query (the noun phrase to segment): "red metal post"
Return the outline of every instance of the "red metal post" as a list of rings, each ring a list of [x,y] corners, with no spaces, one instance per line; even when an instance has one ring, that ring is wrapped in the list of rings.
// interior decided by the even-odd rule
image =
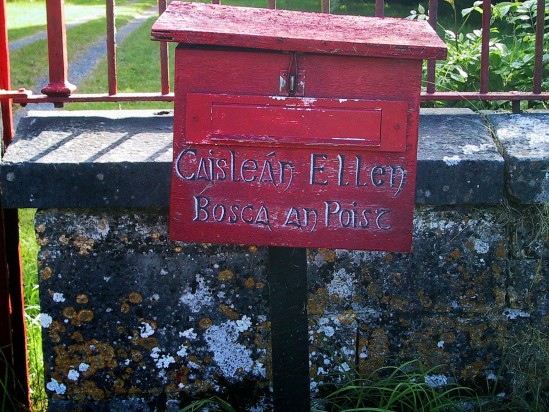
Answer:
[[[211,0],[211,3],[214,4],[221,4],[221,1],[219,0]]]
[[[161,94],[165,95],[170,93],[169,74],[169,65],[168,42],[159,42],[160,52],[160,65],[161,87]],[[160,15],[166,10],[167,4],[167,0],[158,0],[158,4],[159,14]]]
[[[5,210],[0,207],[0,349],[3,353],[0,357],[0,378],[8,377],[2,390],[10,392],[16,402],[28,408],[30,406],[26,333],[24,313],[23,282],[20,262],[18,224],[18,217],[17,210],[13,209]],[[6,0],[0,0],[0,89],[10,90],[10,68],[6,11]],[[3,143],[5,147],[9,145],[13,135],[12,99],[4,99],[1,103],[3,134]]]
[[[436,78],[435,76],[436,60],[427,60],[427,93],[434,93],[436,89],[435,86],[435,82]],[[429,0],[429,23],[436,32],[437,27],[438,9],[438,0]]]
[[[10,90],[11,86],[10,73],[10,62],[9,55],[6,10],[6,0],[0,0],[0,89]],[[13,136],[13,123],[12,104],[11,99],[6,99],[1,102],[1,110],[3,137],[4,146],[6,146],[10,143]]]
[[[376,0],[375,5],[375,15],[378,17],[384,17],[384,0]]]
[[[77,88],[67,80],[68,66],[67,55],[66,32],[64,14],[64,0],[46,0],[47,12],[47,24],[48,44],[49,66],[49,84],[41,90],[43,93],[49,96],[68,96]]]
[[[106,0],[106,12],[107,34],[107,55],[108,77],[108,85],[109,95],[113,95],[117,93],[117,78],[116,55],[116,41],[115,32],[116,32],[114,11],[115,9],[115,0]]]
[[[538,0],[537,5],[536,34],[536,39],[535,44],[536,44],[534,65],[533,86],[533,93],[539,94],[542,90],[543,61],[543,42],[544,32],[545,4],[545,0]]]
[[[271,9],[276,9],[276,0],[268,0],[268,8]]]
[[[321,12],[324,13],[330,13],[330,0],[322,0],[321,7]]]
[[[490,31],[491,9],[491,0],[483,0],[482,29],[481,59],[480,88],[480,93],[483,94],[489,92],[489,51]]]

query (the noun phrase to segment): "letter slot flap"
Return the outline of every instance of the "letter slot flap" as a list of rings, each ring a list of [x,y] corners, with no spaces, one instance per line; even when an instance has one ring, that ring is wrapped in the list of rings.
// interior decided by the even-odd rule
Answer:
[[[406,150],[406,128],[408,103],[400,101],[383,101],[352,99],[301,98],[297,97],[233,95],[188,93],[186,120],[187,127],[185,141],[189,144],[223,144],[252,145],[256,144],[314,146],[352,147],[381,151],[401,152]]]

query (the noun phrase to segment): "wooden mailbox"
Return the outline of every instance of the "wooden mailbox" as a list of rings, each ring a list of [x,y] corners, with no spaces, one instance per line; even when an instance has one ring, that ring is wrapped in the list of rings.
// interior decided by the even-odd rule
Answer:
[[[174,154],[169,235],[176,240],[200,242],[401,251],[409,251],[411,246],[415,189],[419,103],[423,59],[440,59],[446,56],[446,47],[426,21],[346,16],[193,3],[173,2],[152,28],[153,39],[177,42],[175,70]]]

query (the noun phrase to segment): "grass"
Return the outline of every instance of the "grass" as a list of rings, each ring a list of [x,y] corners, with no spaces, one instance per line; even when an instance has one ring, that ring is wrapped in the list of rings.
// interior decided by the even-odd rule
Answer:
[[[12,88],[16,89],[20,87],[30,88],[41,78],[47,75],[46,69],[48,65],[47,44],[46,40],[41,40],[16,51],[10,54],[11,64],[12,69],[11,74]],[[68,57],[69,61],[76,59],[89,46],[105,34],[106,17],[101,17],[70,29],[67,32]],[[130,6],[122,6],[117,8],[117,16],[116,20],[119,27],[130,21],[135,15],[148,9],[154,4],[154,0],[142,0]]]
[[[40,411],[45,410],[47,399],[45,391],[44,372],[41,327],[39,319],[40,308],[37,260],[38,247],[34,231],[34,221],[35,209],[19,209],[19,223],[21,254],[21,258],[24,278],[25,316],[27,328],[27,342],[29,350],[29,372],[30,378],[31,398],[34,411]]]
[[[45,1],[13,1],[7,3],[7,17],[8,39],[12,41],[46,30],[46,24],[47,18]],[[78,0],[65,2],[65,18],[68,25],[79,20],[84,16],[88,19],[97,19],[105,16],[105,0],[92,0],[85,2]],[[130,0],[119,0],[115,3],[119,6],[126,4]]]

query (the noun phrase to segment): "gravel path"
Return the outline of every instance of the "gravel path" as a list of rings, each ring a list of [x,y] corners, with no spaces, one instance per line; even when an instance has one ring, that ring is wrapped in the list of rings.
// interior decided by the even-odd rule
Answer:
[[[42,31],[32,35],[24,37],[20,39],[13,41],[9,43],[9,51],[12,52],[17,50],[21,48],[34,43],[40,40],[47,39],[47,31]],[[97,15],[91,15],[87,16],[83,16],[65,25],[67,30],[77,26],[88,22],[101,17]],[[135,3],[140,0],[130,0],[126,5],[131,5]]]
[[[68,72],[68,80],[73,84],[78,85],[87,77],[91,75],[93,71],[102,60],[106,58],[107,51],[106,40],[106,35],[99,39],[92,45],[74,61],[70,62]],[[156,7],[154,7],[138,16],[127,24],[116,31],[116,41],[117,45],[121,44],[124,40],[142,25],[143,25],[148,18],[155,16],[158,12]],[[20,119],[26,115],[29,109],[37,109],[37,105],[30,104],[25,107],[18,110],[14,113],[14,124],[16,128]],[[48,77],[43,77],[37,81],[37,84],[30,89],[35,93],[40,93],[41,89],[48,84]],[[40,104],[39,110],[61,110],[63,109],[55,109],[52,104]]]

